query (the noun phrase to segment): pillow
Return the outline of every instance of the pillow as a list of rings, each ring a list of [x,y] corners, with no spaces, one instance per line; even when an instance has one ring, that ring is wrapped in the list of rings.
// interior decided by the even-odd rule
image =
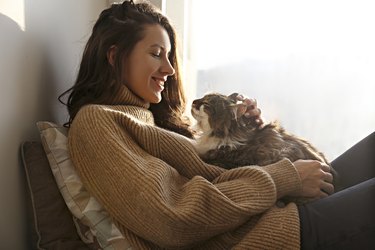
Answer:
[[[35,142],[27,141],[22,143],[21,148],[21,158],[26,180],[26,187],[28,195],[26,195],[27,202],[26,203],[28,215],[29,230],[31,238],[30,249],[85,249],[90,249],[80,239],[72,220],[72,216],[65,203],[58,189],[55,181],[50,169],[46,155],[40,142]]]
[[[64,199],[66,204],[71,212],[76,218],[75,223],[82,240],[87,243],[98,243],[98,249],[112,250],[121,249],[131,249],[130,245],[118,229],[108,214],[95,198],[88,193],[78,175],[70,159],[67,142],[67,137],[68,129],[50,122],[38,122],[37,126],[41,135],[43,146],[48,158],[50,166],[58,187]]]

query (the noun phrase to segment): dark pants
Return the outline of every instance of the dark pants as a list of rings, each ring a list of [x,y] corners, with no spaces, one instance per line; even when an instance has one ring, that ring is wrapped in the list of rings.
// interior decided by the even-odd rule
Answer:
[[[301,249],[323,249],[358,250],[375,249],[375,133],[373,133],[362,140],[332,162],[332,166],[338,173],[340,185],[340,190],[336,190],[336,193],[326,198],[302,205],[298,206],[301,224]]]

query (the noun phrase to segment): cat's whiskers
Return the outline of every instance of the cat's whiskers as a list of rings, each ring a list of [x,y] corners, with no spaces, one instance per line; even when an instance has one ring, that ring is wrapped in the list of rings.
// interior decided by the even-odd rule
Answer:
[[[192,129],[197,133],[195,137],[196,141],[195,147],[198,153],[198,154],[202,155],[206,153],[211,150],[216,150],[220,148],[228,148],[232,150],[246,144],[247,138],[246,136],[241,134],[235,133],[226,135],[223,137],[216,136],[214,133],[214,129],[211,126],[209,120],[209,115],[205,112],[204,105],[200,105],[199,109],[193,107],[191,111],[192,115],[195,119],[195,124],[192,125]]]
[[[197,135],[195,136],[196,142],[196,147],[198,154],[202,155],[206,153],[210,150],[216,150],[224,147],[229,149],[232,150],[246,144],[246,140],[248,139],[242,136],[230,136],[222,138],[213,135],[213,130],[209,127],[205,129],[207,130],[203,130],[201,126],[197,123],[195,128],[197,132]]]

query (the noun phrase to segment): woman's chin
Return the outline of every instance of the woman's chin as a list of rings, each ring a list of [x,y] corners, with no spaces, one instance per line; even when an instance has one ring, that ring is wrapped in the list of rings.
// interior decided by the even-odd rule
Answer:
[[[161,93],[158,93],[152,96],[153,97],[147,98],[150,100],[145,100],[145,101],[150,103],[152,104],[156,104],[161,102],[162,98]]]

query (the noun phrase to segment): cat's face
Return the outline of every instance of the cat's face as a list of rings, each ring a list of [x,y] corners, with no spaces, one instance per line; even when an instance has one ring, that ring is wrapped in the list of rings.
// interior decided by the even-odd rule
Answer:
[[[196,119],[197,123],[197,129],[201,130],[204,133],[213,133],[214,135],[222,137],[227,135],[231,127],[232,126],[237,123],[237,119],[246,111],[246,105],[238,102],[237,97],[236,99],[237,94],[233,94],[229,96],[213,93],[215,94],[206,94],[203,98],[194,100],[192,104],[192,108],[191,110],[192,116]]]

